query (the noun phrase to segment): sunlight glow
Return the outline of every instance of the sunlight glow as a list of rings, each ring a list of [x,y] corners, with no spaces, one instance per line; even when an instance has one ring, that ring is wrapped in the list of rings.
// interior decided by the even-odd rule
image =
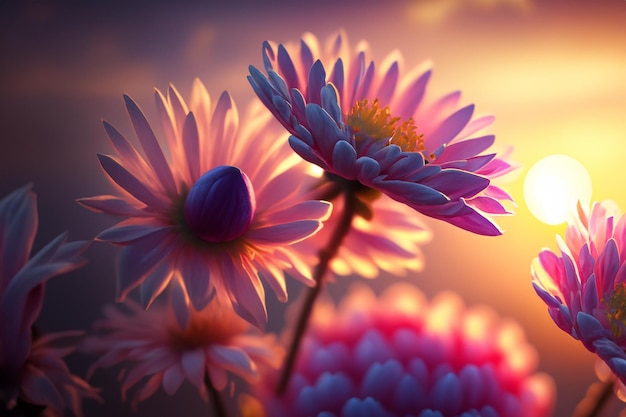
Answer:
[[[590,177],[586,169],[577,161],[569,156],[556,154],[546,157],[535,163],[527,173],[524,183],[524,198],[531,213],[542,222],[551,225],[557,225],[566,221],[571,213],[575,213],[577,201],[581,201],[583,206],[587,206],[591,198],[592,186]]]

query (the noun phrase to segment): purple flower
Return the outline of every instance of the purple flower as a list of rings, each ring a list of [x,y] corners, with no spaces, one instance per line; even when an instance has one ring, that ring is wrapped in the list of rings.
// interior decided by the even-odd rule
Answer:
[[[548,312],[558,327],[582,342],[585,347],[603,360],[624,385],[626,382],[626,218],[611,200],[593,204],[589,213],[579,206],[578,217],[569,224],[564,239],[557,235],[557,242],[560,255],[546,249],[542,250],[533,264],[532,272],[535,291],[548,306]]]
[[[140,109],[129,97],[125,96],[126,105],[144,156],[107,122],[104,126],[118,157],[99,155],[100,162],[109,179],[119,189],[119,194],[80,199],[81,204],[94,211],[121,216],[123,221],[99,234],[98,239],[122,246],[119,257],[118,280],[119,298],[123,300],[132,289],[139,287],[143,305],[147,307],[174,279],[183,289],[175,303],[181,323],[188,319],[188,302],[200,311],[216,295],[228,300],[242,317],[262,328],[267,319],[263,279],[282,301],[288,300],[284,272],[312,286],[309,268],[302,262],[292,245],[316,233],[330,213],[330,203],[304,199],[303,194],[314,178],[308,174],[307,167],[279,137],[280,131],[272,128],[270,116],[251,112],[240,122],[236,107],[228,93],[223,93],[216,102],[212,102],[203,84],[195,80],[189,106],[172,86],[166,96],[156,91],[156,101],[165,138],[159,141]]]
[[[124,304],[129,312],[123,312],[119,306],[108,306],[105,310],[106,318],[95,323],[96,334],[86,339],[82,350],[99,356],[91,368],[90,374],[97,368],[125,364],[120,373],[122,396],[126,398],[128,390],[134,387],[133,406],[149,397],[161,387],[170,395],[174,394],[185,380],[194,385],[205,402],[209,398],[204,379],[208,378],[215,389],[221,391],[226,389],[231,375],[235,375],[249,381],[257,380],[260,368],[267,367],[278,367],[282,352],[271,335],[265,335],[235,314],[233,310],[216,300],[198,311],[189,305],[189,320],[183,326],[177,319],[169,297],[167,303],[155,305],[146,311],[133,301],[127,300]]]
[[[495,136],[483,133],[484,128],[491,124],[493,117],[473,118],[474,105],[460,106],[460,92],[454,92],[429,103],[424,99],[431,71],[419,69],[401,78],[399,54],[391,54],[380,67],[367,60],[367,45],[362,41],[352,53],[341,34],[324,49],[313,35],[306,34],[298,47],[263,43],[263,58],[266,75],[251,65],[249,80],[258,97],[291,134],[289,142],[296,153],[331,174],[381,192],[422,213],[479,234],[498,235],[502,233],[487,215],[508,213],[499,200],[510,200],[509,195],[492,184],[490,180],[510,171],[511,165],[489,149],[494,142]]]
[[[76,415],[82,415],[81,398],[98,398],[96,391],[80,378],[71,374],[62,358],[74,351],[76,347],[73,339],[81,332],[64,332],[48,334],[39,336],[33,326],[43,306],[45,283],[51,278],[76,269],[85,264],[82,255],[87,246],[87,242],[67,242],[66,233],[60,235],[42,248],[38,253],[30,257],[38,223],[35,194],[30,191],[31,186],[24,186],[0,200],[0,409],[11,409],[17,406],[41,407],[44,416],[63,416],[66,410],[70,410]]]
[[[339,308],[321,302],[316,308],[293,374],[284,396],[276,398],[268,381],[257,387],[257,400],[264,406],[267,417],[348,417],[357,416],[402,417],[416,416],[421,417],[537,417],[550,415],[554,401],[553,380],[544,374],[535,373],[537,354],[527,342],[519,326],[510,320],[500,320],[494,312],[483,307],[466,309],[457,295],[443,294],[428,302],[420,291],[408,284],[394,284],[378,298],[366,287],[351,291]]]

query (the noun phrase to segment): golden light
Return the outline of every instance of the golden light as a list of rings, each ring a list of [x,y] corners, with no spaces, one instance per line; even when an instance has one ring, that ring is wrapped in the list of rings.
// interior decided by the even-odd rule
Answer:
[[[571,214],[575,213],[578,200],[586,207],[589,203],[591,198],[592,188],[591,179],[585,167],[573,158],[558,154],[546,157],[535,163],[527,173],[524,183],[524,198],[531,213],[541,221],[550,225],[557,225],[566,221]]]

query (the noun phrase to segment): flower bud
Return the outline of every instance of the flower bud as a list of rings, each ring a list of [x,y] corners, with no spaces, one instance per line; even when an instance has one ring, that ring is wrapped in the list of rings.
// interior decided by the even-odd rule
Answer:
[[[254,193],[251,182],[244,172],[234,166],[219,166],[204,173],[191,188],[186,198],[184,206],[184,215],[187,226],[198,237],[209,242],[225,242],[234,240],[244,234],[248,229],[253,220],[256,203]]]

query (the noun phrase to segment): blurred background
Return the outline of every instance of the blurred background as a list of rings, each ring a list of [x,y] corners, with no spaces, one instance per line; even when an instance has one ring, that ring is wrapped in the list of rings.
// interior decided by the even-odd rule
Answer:
[[[254,98],[246,79],[249,64],[261,66],[261,44],[266,38],[279,42],[296,41],[305,30],[323,39],[343,27],[352,45],[362,39],[369,41],[374,59],[381,60],[395,48],[404,55],[404,71],[430,59],[435,71],[429,89],[442,94],[460,88],[466,104],[475,103],[478,114],[495,114],[496,121],[492,128],[501,147],[514,146],[513,159],[522,166],[505,186],[517,202],[514,216],[496,219],[506,234],[496,238],[476,236],[437,221],[427,220],[435,237],[424,249],[427,263],[423,272],[403,279],[417,284],[429,297],[447,289],[460,293],[467,305],[486,304],[503,316],[519,321],[539,354],[539,369],[552,375],[557,383],[556,417],[569,417],[594,377],[595,356],[555,326],[531,286],[530,263],[542,247],[556,248],[555,235],[564,233],[565,226],[546,226],[530,214],[523,199],[523,178],[529,167],[544,156],[560,153],[574,157],[587,168],[593,183],[592,200],[613,199],[626,210],[624,166],[626,157],[626,0],[573,1],[503,0],[291,1],[287,0],[211,2],[103,2],[98,4],[0,0],[0,196],[31,181],[38,196],[40,225],[35,250],[66,229],[72,240],[89,239],[116,220],[78,207],[74,199],[113,192],[100,169],[95,153],[112,153],[100,121],[105,118],[130,138],[132,130],[121,96],[126,92],[143,108],[149,120],[156,121],[152,88],[165,90],[171,82],[187,98],[194,78],[199,76],[214,97],[227,88],[241,107]],[[90,328],[92,322],[101,317],[101,306],[114,300],[115,289],[114,268],[116,249],[98,242],[88,250],[89,264],[76,272],[52,280],[47,287],[46,302],[39,323],[43,332]],[[114,368],[98,371],[91,382],[104,388],[105,404],[85,402],[86,416],[157,416],[180,416],[194,416],[207,415],[206,407],[188,384],[172,398],[161,393],[141,404],[136,412],[120,400]],[[280,328],[282,308],[268,292],[273,330]],[[68,361],[76,374],[83,375],[92,358],[76,355]],[[383,276],[371,283],[379,290],[398,278]],[[344,279],[330,288],[340,296],[351,279]],[[615,400],[605,415],[615,415],[622,405]],[[293,284],[294,295],[302,288]]]

